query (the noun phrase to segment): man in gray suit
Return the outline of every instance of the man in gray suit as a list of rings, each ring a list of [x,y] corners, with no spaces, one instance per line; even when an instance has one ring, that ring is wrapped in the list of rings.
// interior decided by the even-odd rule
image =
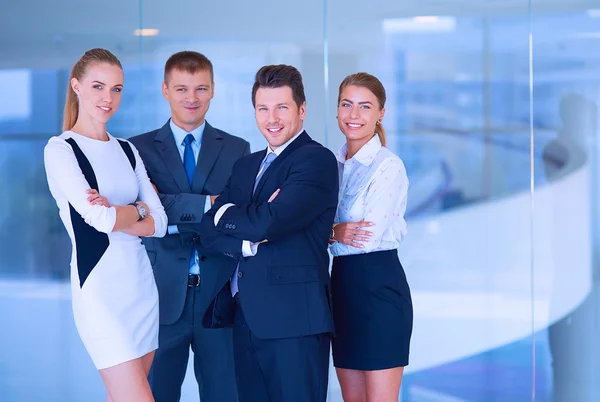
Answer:
[[[250,153],[249,142],[212,127],[204,119],[214,93],[213,64],[202,54],[190,51],[175,53],[166,63],[162,90],[171,107],[171,119],[160,129],[130,138],[131,142],[137,147],[168,216],[168,235],[163,238],[146,238],[144,242],[152,264],[159,294],[160,319],[159,344],[149,377],[150,383],[156,402],[179,402],[188,361],[190,345],[194,353],[194,369],[202,402],[237,402],[232,345],[232,328],[206,329],[202,327],[202,316],[214,295],[213,290],[219,269],[213,268],[231,265],[231,260],[221,254],[211,254],[199,248],[199,239],[189,227],[195,227],[214,200],[214,194],[220,194],[226,184],[236,160]]]

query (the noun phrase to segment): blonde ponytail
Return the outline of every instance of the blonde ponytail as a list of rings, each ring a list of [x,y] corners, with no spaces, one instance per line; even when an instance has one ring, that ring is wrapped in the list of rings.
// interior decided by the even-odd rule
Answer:
[[[63,125],[62,127],[63,131],[68,131],[72,129],[77,121],[79,108],[78,100],[77,96],[72,88],[71,83],[71,79],[69,80],[67,89],[66,100],[64,109],[63,120]],[[72,79],[73,74],[71,72],[71,77]]]
[[[379,122],[376,123],[375,132],[378,136],[382,146],[386,147],[386,135],[385,130],[381,122],[377,121]]]

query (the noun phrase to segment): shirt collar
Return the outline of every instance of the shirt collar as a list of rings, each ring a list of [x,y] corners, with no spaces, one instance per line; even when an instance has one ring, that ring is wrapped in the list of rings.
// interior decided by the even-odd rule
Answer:
[[[361,147],[357,153],[351,158],[368,167],[373,161],[375,157],[382,148],[381,142],[378,135],[374,135],[374,137]],[[347,145],[348,144],[344,143],[336,155],[336,158],[340,163],[345,164],[346,160],[347,150]]]
[[[270,152],[274,152],[278,157],[284,150],[288,146],[305,131],[304,130],[303,127],[300,132],[290,139],[285,143],[273,151],[269,145],[267,148],[267,156]]]
[[[187,134],[192,134],[194,137],[197,144],[201,145],[202,138],[205,128],[206,124],[206,120],[198,127],[190,132],[188,132],[183,129],[175,124],[172,119],[169,120],[170,127],[174,136],[175,141],[178,146],[181,146]]]

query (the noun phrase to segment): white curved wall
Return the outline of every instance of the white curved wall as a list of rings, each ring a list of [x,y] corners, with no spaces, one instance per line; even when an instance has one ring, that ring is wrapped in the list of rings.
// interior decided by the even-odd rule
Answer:
[[[473,205],[441,214],[430,219],[413,220],[409,227],[409,233],[400,250],[400,256],[412,288],[415,318],[410,365],[406,372],[417,371],[453,361],[501,346],[529,336],[535,331],[542,329],[564,316],[578,306],[589,292],[591,284],[590,166],[586,164],[574,172],[535,191],[533,216],[531,211],[532,196],[527,192],[487,203]],[[534,221],[532,242],[531,217]]]

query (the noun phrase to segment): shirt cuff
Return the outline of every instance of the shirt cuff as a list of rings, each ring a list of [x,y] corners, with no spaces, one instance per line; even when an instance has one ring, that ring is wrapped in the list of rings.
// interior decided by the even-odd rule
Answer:
[[[167,231],[169,235],[174,234],[179,234],[178,228],[177,225],[170,225],[167,227]]]
[[[260,243],[251,243],[250,241],[244,240],[242,244],[242,253],[243,257],[255,256],[256,255],[259,244]]]
[[[214,217],[214,224],[215,228],[217,226],[220,219],[224,213],[225,213],[228,208],[233,206],[236,204],[230,203],[226,203],[228,204],[224,204],[216,213]]]
[[[210,195],[206,195],[205,198],[205,204],[204,211],[205,213],[210,210],[212,206],[211,203],[210,199]]]

